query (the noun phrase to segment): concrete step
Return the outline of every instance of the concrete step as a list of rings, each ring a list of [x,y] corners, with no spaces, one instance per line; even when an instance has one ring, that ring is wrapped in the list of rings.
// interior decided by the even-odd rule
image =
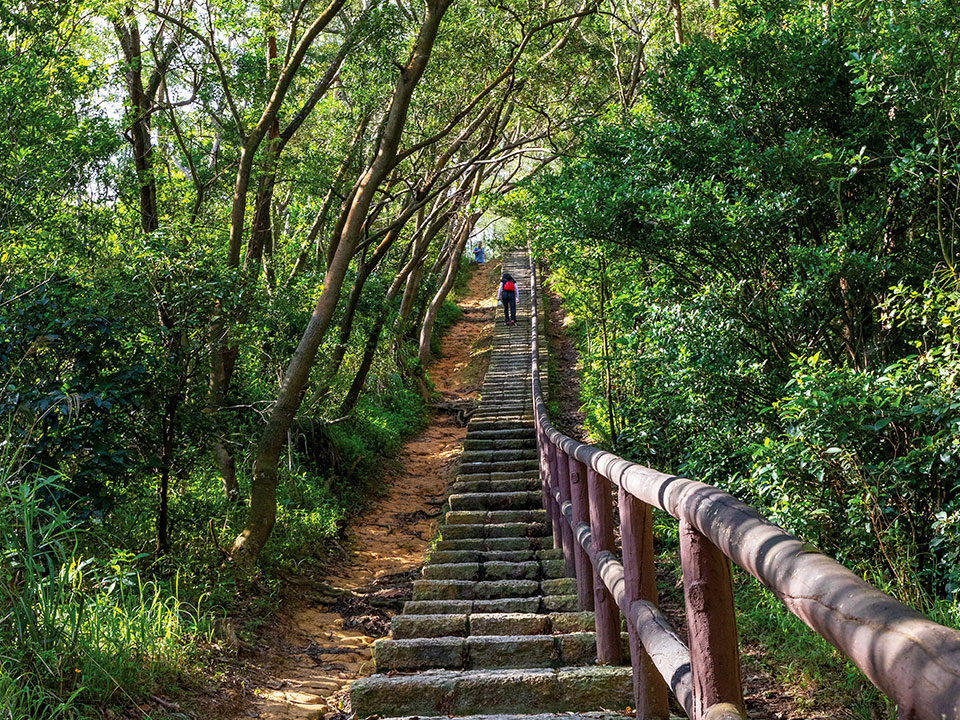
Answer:
[[[434,669],[467,670],[490,668],[546,668],[596,664],[596,645],[594,632],[580,632],[557,635],[507,635],[398,639],[380,639],[375,643],[374,652],[377,672],[413,672]],[[622,638],[623,649],[630,653],[626,634]]]
[[[524,509],[501,509],[491,510],[483,509],[469,510],[457,509],[446,512],[444,521],[445,525],[482,524],[488,524],[495,525],[513,523],[547,523],[546,511],[537,507]]]
[[[535,580],[489,580],[479,581],[446,579],[438,580],[422,579],[413,582],[412,600],[477,600],[533,597],[541,595],[564,595],[576,593],[576,581],[572,578],[561,577],[539,581]]]
[[[557,560],[563,558],[562,551],[557,549],[541,550],[488,551],[466,550],[442,551],[437,550],[431,551],[428,557],[428,563],[448,564],[453,563],[517,562]]]
[[[437,542],[435,549],[442,551],[461,551],[465,550],[480,551],[510,551],[537,550],[551,548],[553,543],[553,537],[544,535],[539,537],[489,537],[485,538],[473,537],[467,537],[453,538],[447,537]]]
[[[509,537],[514,538],[543,537],[550,533],[549,523],[545,522],[513,522],[490,524],[456,524],[443,526],[441,533],[444,540],[452,540],[472,538],[477,539],[484,539]]]
[[[593,631],[595,623],[594,612],[573,612],[544,614],[526,613],[500,613],[397,615],[392,620],[392,636],[395,640],[422,637],[457,637],[499,635],[546,635]]]
[[[536,561],[514,562],[495,561],[484,563],[431,563],[424,566],[422,572],[423,578],[431,580],[448,579],[480,581],[485,580],[502,580],[523,579],[534,580],[555,579],[564,577],[564,560],[548,560],[541,562]]]
[[[456,599],[452,600],[413,600],[405,602],[403,613],[407,615],[438,614],[509,613],[561,613],[574,612],[578,610],[577,596],[573,594],[556,595],[475,600]]]
[[[452,510],[499,510],[537,508],[542,506],[542,490],[538,489],[516,492],[487,492],[467,493],[459,492],[450,495],[448,499]]]
[[[534,492],[541,493],[541,480],[537,477],[532,477],[525,472],[523,477],[500,480],[474,480],[475,475],[465,476],[470,479],[456,480],[451,487],[452,494],[480,494],[510,492]]]
[[[355,681],[351,687],[351,707],[360,719],[375,713],[381,715],[434,715],[455,716],[475,714],[541,712],[595,711],[611,708],[624,708],[632,703],[632,670],[628,667],[591,666],[574,668],[473,670],[462,671],[436,670],[410,675],[376,675]]]

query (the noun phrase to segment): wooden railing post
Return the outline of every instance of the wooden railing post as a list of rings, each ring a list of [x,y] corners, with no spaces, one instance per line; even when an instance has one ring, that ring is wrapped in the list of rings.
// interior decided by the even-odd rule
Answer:
[[[683,577],[694,698],[695,720],[702,720],[710,707],[723,703],[732,705],[745,715],[730,563],[720,550],[687,521],[681,519],[679,528],[681,562]]]
[[[553,546],[556,549],[563,549],[563,544],[562,529],[564,522],[562,515],[561,509],[556,502],[556,494],[559,490],[559,483],[557,471],[557,449],[544,435],[543,442],[546,443],[549,474],[548,482],[549,492],[550,496],[553,502],[553,511],[555,516],[552,524]]]
[[[550,482],[550,475],[548,443],[545,441],[542,429],[538,421],[535,429],[539,462],[539,467],[543,505],[554,533],[557,532],[557,522],[558,520],[555,500],[551,491]]]
[[[619,664],[621,659],[620,644],[620,614],[615,600],[599,576],[594,576],[594,604],[597,656],[598,662],[612,665]],[[599,552],[606,551],[615,554],[614,523],[609,482],[592,468],[579,463],[580,469],[585,469],[589,500],[589,520],[594,547]]]
[[[567,577],[576,577],[576,563],[574,549],[576,543],[571,526],[562,515],[562,506],[570,500],[569,468],[567,458],[562,448],[556,446],[556,469],[561,501],[561,533],[565,570]]]
[[[618,495],[621,526],[621,538],[626,596],[628,608],[639,599],[658,606],[654,549],[652,508],[620,487]],[[637,716],[642,720],[665,720],[669,717],[667,685],[644,648],[634,625],[628,621],[628,626]]]
[[[581,523],[589,524],[591,511],[587,483],[583,466],[572,456],[568,456],[568,469],[573,517],[575,527]],[[578,604],[580,610],[589,611],[594,609],[594,570],[589,557],[575,537],[574,554],[576,569]]]

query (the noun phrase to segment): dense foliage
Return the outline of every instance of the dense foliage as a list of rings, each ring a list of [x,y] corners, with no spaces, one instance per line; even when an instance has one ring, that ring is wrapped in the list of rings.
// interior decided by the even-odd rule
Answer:
[[[268,608],[278,576],[328,558],[347,517],[361,507],[389,455],[424,422],[430,391],[425,366],[456,309],[450,302],[468,244],[500,204],[515,217],[511,232],[550,260],[552,281],[579,322],[590,429],[630,456],[730,488],[784,524],[920,605],[960,589],[960,501],[957,496],[956,223],[960,183],[957,75],[958,16],[949,0],[817,5],[781,0],[653,4],[633,1],[405,0],[86,2],[0,3],[0,418],[5,424],[0,454],[0,714],[17,717],[96,717],[103,705],[134,706],[159,687],[189,686],[205,644],[216,641],[214,616]]]
[[[100,716],[96,706],[141,704],[157,687],[188,685],[215,616],[268,608],[279,577],[327,560],[349,515],[358,510],[382,476],[384,459],[424,422],[431,389],[423,366],[458,310],[451,302],[463,254],[482,213],[521,173],[542,165],[571,140],[571,120],[601,111],[608,95],[602,43],[612,32],[579,3],[360,2],[85,2],[11,2],[0,5],[0,401],[3,508],[0,514],[0,714],[13,717]],[[637,42],[619,29],[620,44]]]
[[[960,141],[957,51],[960,21],[951,2],[892,2],[823,8],[795,1],[732,2],[715,17],[715,26],[650,68],[631,110],[585,126],[583,145],[562,167],[517,191],[507,204],[550,264],[551,279],[579,324],[584,353],[585,402],[592,429],[620,451],[649,464],[727,488],[783,525],[919,605],[960,592],[957,561],[960,548],[960,424],[955,327],[960,292],[955,274]]]

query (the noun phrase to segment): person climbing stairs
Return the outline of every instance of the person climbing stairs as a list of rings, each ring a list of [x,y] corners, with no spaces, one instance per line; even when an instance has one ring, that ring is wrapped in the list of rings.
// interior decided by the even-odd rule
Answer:
[[[402,613],[393,619],[392,636],[375,644],[376,674],[353,682],[350,693],[352,710],[358,717],[459,717],[501,715],[520,716],[624,710],[632,701],[632,669],[628,666],[597,666],[593,612],[578,612],[575,580],[565,577],[562,553],[553,547],[552,529],[542,504],[531,388],[531,339],[530,302],[518,307],[516,326],[495,325],[491,361],[481,390],[481,402],[469,423],[461,462],[438,539]],[[531,287],[527,253],[511,253],[504,258],[504,267],[522,289]],[[622,635],[623,657],[628,658],[626,634]]]

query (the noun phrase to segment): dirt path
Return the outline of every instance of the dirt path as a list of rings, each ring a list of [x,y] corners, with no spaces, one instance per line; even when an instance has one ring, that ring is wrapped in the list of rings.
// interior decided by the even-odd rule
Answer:
[[[251,663],[250,688],[253,703],[233,717],[255,717],[273,720],[301,720],[334,716],[346,709],[349,682],[372,671],[372,644],[376,638],[389,634],[389,618],[400,609],[426,556],[448,484],[452,478],[466,431],[454,413],[437,412],[423,432],[407,442],[392,464],[396,469],[384,479],[385,493],[349,526],[351,557],[322,582],[297,587],[288,593],[287,609],[264,631],[261,646],[264,663]],[[498,265],[491,263],[471,275],[462,298],[457,301],[464,315],[441,338],[441,354],[429,369],[430,380],[446,402],[475,398],[487,366]]]

